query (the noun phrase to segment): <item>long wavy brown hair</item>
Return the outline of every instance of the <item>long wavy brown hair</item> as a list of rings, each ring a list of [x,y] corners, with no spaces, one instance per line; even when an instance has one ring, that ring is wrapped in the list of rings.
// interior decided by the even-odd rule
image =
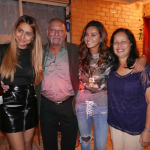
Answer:
[[[101,38],[102,38],[102,42],[100,43],[98,53],[99,51],[99,59],[97,63],[99,67],[103,64],[107,64],[108,62],[108,55],[107,38],[107,34],[106,30],[104,26],[101,22],[93,20],[89,22],[84,29],[81,37],[81,43],[79,47],[80,51],[79,54],[80,52],[80,67],[82,67],[83,71],[88,73],[89,71],[89,67],[92,56],[89,47],[88,49],[84,40],[86,34],[87,28],[92,26],[96,27],[99,33]],[[102,67],[101,69],[103,69]]]
[[[30,57],[35,73],[35,79],[34,83],[37,84],[38,84],[41,82],[43,74],[42,63],[43,53],[41,36],[38,24],[36,20],[36,19],[26,15],[22,15],[24,16],[19,17],[14,26],[12,32],[11,41],[2,61],[1,67],[0,70],[2,80],[5,76],[6,79],[10,78],[10,81],[13,82],[14,78],[14,74],[16,70],[16,67],[20,67],[21,68],[18,61],[19,53],[17,46],[17,43],[15,37],[15,33],[18,26],[22,23],[26,23],[30,25],[33,31],[34,35],[33,39],[29,45],[28,46],[28,47],[31,51],[31,59]]]

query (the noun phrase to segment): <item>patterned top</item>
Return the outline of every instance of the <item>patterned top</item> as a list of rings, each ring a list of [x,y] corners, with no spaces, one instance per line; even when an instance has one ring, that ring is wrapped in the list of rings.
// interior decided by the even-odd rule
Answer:
[[[145,100],[145,93],[147,88],[150,87],[150,65],[146,64],[145,68],[142,72],[138,73],[130,74],[132,73],[126,74],[128,75],[121,76],[114,71],[111,71],[107,82],[108,90],[108,124],[113,127],[117,129],[127,133],[131,135],[139,135],[144,130],[146,118],[146,114],[147,104]]]
[[[80,79],[79,91],[78,91],[76,99],[77,99],[77,104],[83,101],[89,100],[94,101],[96,101],[99,106],[103,106],[107,105],[107,94],[105,94],[105,91],[107,91],[107,87],[106,84],[110,70],[111,69],[110,64],[106,65],[101,65],[101,67],[98,67],[97,63],[99,58],[99,53],[95,54],[93,54],[92,57],[90,64],[90,69],[89,74],[82,74],[82,68],[79,69],[79,81]],[[89,82],[90,78],[92,80],[94,80],[94,82]],[[104,68],[102,72],[101,68]]]

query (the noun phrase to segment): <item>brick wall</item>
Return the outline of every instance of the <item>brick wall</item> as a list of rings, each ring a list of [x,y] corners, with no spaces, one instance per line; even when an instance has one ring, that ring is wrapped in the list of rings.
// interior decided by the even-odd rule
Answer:
[[[146,3],[148,4],[144,4],[143,7],[143,13],[145,13],[145,17],[150,17],[150,3]]]
[[[78,44],[80,43],[80,39],[83,29],[88,22],[94,19],[99,21],[103,23],[108,33],[108,42],[110,39],[111,35],[115,29],[119,28],[120,27],[124,27],[130,29],[134,34],[137,41],[137,45],[141,56],[142,52],[143,46],[143,40],[139,40],[139,29],[143,23],[143,22],[138,20],[140,19],[142,20],[143,9],[143,5],[138,3],[129,4],[114,2],[103,2],[100,0],[72,0],[71,7],[70,6],[71,16],[71,41],[74,43]]]
[[[55,0],[53,1],[64,2],[69,2],[69,0]]]
[[[71,42],[78,44],[80,43],[80,39],[83,29],[88,22],[92,20],[97,20],[103,23],[108,33],[108,42],[113,32],[113,31],[120,27],[124,27],[129,29],[134,33],[137,43],[138,50],[140,55],[142,54],[143,44],[143,40],[139,40],[139,30],[142,26],[143,22],[142,18],[143,12],[143,5],[138,3],[129,4],[116,2],[103,2],[100,0],[71,0],[70,10],[71,12],[71,20],[70,18],[71,26]],[[148,6],[147,4],[147,11],[149,6],[150,7],[150,3]],[[150,8],[148,14],[149,13],[150,15]],[[68,1],[66,0],[61,0],[64,1]],[[141,19],[141,21],[138,20]],[[109,42],[108,43],[109,46]]]

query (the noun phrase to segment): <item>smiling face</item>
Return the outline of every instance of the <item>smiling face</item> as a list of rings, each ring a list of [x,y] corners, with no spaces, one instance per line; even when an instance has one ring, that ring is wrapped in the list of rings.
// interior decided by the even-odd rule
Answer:
[[[47,32],[47,36],[49,40],[52,45],[62,45],[65,41],[66,36],[66,32],[65,25],[59,21],[55,20],[56,21],[52,21],[49,26],[49,28]]]
[[[99,33],[97,28],[95,26],[91,26],[89,27],[88,27],[85,34],[84,41],[86,45],[90,50],[92,54],[97,53],[98,53],[100,43],[102,42],[102,39]]]
[[[28,45],[32,40],[34,36],[33,31],[30,25],[24,22],[25,23],[21,23],[16,29],[15,34],[15,39],[17,43],[17,47],[23,49],[27,48]]]
[[[128,38],[129,37],[125,34],[127,33],[122,32],[118,32],[118,33],[114,35],[113,49],[114,53],[118,56],[119,59],[123,59],[127,60],[128,57],[131,49],[131,45],[132,45]]]

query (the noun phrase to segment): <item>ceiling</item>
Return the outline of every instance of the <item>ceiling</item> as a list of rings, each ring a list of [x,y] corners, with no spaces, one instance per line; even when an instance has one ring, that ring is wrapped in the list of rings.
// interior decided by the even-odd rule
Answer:
[[[145,4],[146,3],[150,3],[150,0],[101,0],[104,1],[110,1],[124,3],[130,3],[139,2]]]
[[[127,3],[135,3],[136,2],[144,4],[149,3],[150,3],[150,0],[100,0],[103,1],[110,1],[114,2]],[[61,2],[61,0],[43,0],[41,1],[46,1],[57,2],[57,1]],[[64,3],[66,3],[65,1]],[[70,0],[68,0],[68,1],[69,1]]]

